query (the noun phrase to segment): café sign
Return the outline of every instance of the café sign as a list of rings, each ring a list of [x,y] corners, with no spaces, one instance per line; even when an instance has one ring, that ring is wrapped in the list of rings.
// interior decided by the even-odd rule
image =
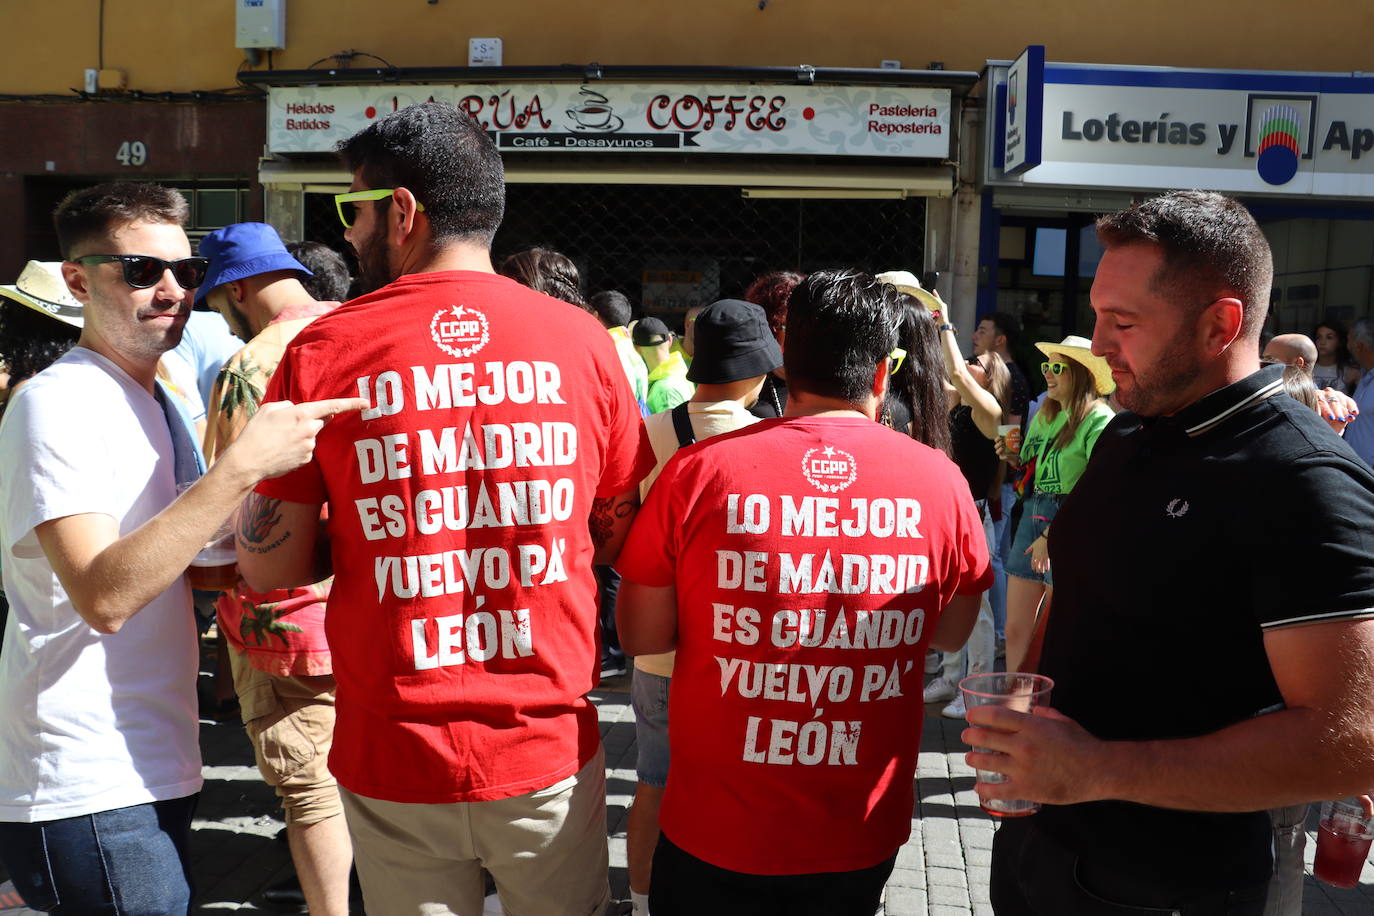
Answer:
[[[948,89],[876,86],[785,85],[581,84],[500,84],[484,85],[423,85],[272,87],[268,107],[268,142],[271,153],[327,153],[339,142],[393,111],[426,100],[449,101],[475,118],[493,136],[502,152],[586,151],[631,153],[832,155],[947,159],[950,154],[951,94]]]

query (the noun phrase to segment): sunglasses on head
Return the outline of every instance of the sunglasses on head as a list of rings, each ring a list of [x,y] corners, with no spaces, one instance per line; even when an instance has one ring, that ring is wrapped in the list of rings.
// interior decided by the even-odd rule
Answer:
[[[205,257],[190,257],[170,261],[146,255],[91,255],[75,259],[76,264],[93,265],[119,261],[122,267],[124,281],[132,288],[142,289],[154,286],[160,281],[165,271],[170,270],[177,283],[184,289],[195,289],[205,281],[210,262]]]
[[[347,192],[334,195],[338,215],[345,228],[351,228],[357,216],[357,210],[356,203],[363,201],[376,201],[388,199],[395,193],[395,189],[387,188]],[[425,207],[417,201],[416,205],[417,211],[425,212]]]
[[[1068,363],[1059,361],[1045,361],[1041,363],[1041,370],[1042,374],[1049,372],[1057,376],[1063,374],[1068,367]]]

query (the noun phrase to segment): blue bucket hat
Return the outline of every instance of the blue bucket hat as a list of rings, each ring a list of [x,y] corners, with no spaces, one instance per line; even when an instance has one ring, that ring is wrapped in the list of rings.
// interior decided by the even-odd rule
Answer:
[[[209,259],[210,265],[206,278],[196,292],[195,301],[200,304],[209,292],[220,285],[264,273],[282,270],[294,270],[308,277],[314,274],[288,253],[275,229],[266,223],[246,222],[227,226],[209,233],[200,243],[199,252],[201,256]]]

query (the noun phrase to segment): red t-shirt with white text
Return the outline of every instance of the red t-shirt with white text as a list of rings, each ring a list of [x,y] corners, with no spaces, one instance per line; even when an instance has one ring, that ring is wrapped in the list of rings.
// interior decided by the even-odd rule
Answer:
[[[293,339],[264,399],[302,401],[361,395],[371,408],[334,417],[319,434],[313,460],[293,473],[258,484],[258,493],[293,502],[330,504],[329,533],[335,578],[325,622],[338,685],[337,720],[329,765],[341,784],[359,795],[398,802],[441,803],[492,800],[543,788],[578,771],[599,747],[598,714],[585,695],[596,684],[597,605],[588,519],[594,498],[625,493],[653,466],[654,459],[612,343],[591,315],[494,274],[462,271],[407,275],[316,320]]]
[[[780,875],[856,870],[889,858],[910,834],[913,782],[922,720],[923,659],[932,629],[954,594],[978,594],[992,583],[983,526],[960,471],[946,456],[865,418],[820,417],[770,420],[680,451],[665,468],[637,517],[617,567],[626,580],[654,587],[676,586],[678,648],[670,696],[671,770],[660,815],[663,833],[688,853],[719,867],[752,874]]]

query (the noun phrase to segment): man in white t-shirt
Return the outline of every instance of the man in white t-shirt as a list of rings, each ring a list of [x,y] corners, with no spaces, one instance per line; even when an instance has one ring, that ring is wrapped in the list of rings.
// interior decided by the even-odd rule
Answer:
[[[191,814],[201,782],[196,695],[197,655],[189,587],[182,575],[188,564],[259,480],[294,468],[308,459],[323,418],[362,403],[358,398],[304,405],[265,405],[234,446],[203,478],[187,416],[156,378],[158,358],[177,344],[191,307],[190,292],[205,279],[206,261],[193,257],[183,227],[188,208],[180,193],[154,185],[118,182],[74,192],[59,205],[54,218],[64,255],[63,278],[86,314],[78,345],[14,395],[0,426],[0,563],[11,608],[0,668],[0,858],[30,907],[65,912],[185,913],[190,903],[188,843]]]
[[[782,354],[761,306],[740,300],[721,300],[699,310],[693,317],[695,354],[686,378],[698,386],[690,401],[646,418],[645,424],[656,459],[656,466],[640,485],[641,500],[646,497],[652,484],[678,449],[707,438],[740,429],[759,421],[747,409],[756,402],[766,376],[782,365]],[[659,812],[668,773],[668,694],[675,653],[637,656],[632,684],[632,701],[636,717],[638,783],[627,823],[627,851],[629,880],[635,916],[647,913],[652,858],[659,834]]]

